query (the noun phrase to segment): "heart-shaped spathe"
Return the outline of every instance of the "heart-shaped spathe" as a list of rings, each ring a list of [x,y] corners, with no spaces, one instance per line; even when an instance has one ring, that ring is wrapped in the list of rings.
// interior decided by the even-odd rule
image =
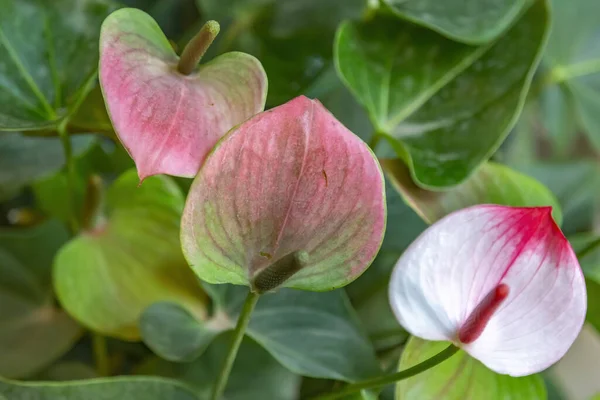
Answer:
[[[233,127],[264,109],[267,90],[267,79],[261,63],[251,55],[238,52],[226,53],[201,66],[188,76],[180,73],[177,68],[179,59],[158,25],[148,14],[136,9],[125,8],[112,13],[102,24],[100,43],[100,81],[107,108],[116,133],[126,149],[135,161],[140,179],[160,173],[185,177],[195,176],[206,156],[220,138]]]
[[[182,244],[186,258],[200,278],[211,283],[230,283],[250,285],[257,292],[269,291],[281,286],[320,291],[341,287],[355,279],[370,265],[382,242],[386,215],[383,177],[378,162],[367,145],[345,127],[317,101],[301,96],[285,104],[255,116],[233,130],[220,142],[204,164],[189,192],[182,221]]]

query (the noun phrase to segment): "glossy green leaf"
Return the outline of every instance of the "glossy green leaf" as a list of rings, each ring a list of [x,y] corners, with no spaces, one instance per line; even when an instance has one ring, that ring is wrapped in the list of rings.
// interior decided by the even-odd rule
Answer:
[[[283,289],[275,293],[261,295],[246,333],[269,352],[273,357],[290,370],[300,375],[348,381],[360,380],[377,374],[379,370],[373,349],[363,332],[344,292],[340,290],[323,293],[313,293],[288,289]],[[180,310],[167,312],[164,305],[155,305],[146,312],[143,318],[153,327],[171,323],[179,326],[151,332],[143,328],[144,340],[163,357],[188,361],[206,349],[206,341],[210,340],[221,331],[233,329],[247,293],[247,288],[230,285],[206,285],[207,292],[212,296],[216,308],[212,317],[207,322],[193,321],[189,314],[183,315]],[[182,344],[186,339],[190,343]]]
[[[593,215],[596,199],[600,192],[600,168],[596,163],[584,160],[570,163],[540,163],[520,166],[516,164],[516,169],[538,180],[552,191],[560,203],[563,214],[563,224],[562,229],[566,234],[590,230],[593,219]]]
[[[481,43],[490,41],[496,38],[506,30],[513,21],[517,18],[528,3],[527,0],[448,0],[443,1],[431,0],[382,0],[383,4],[387,5],[394,14],[439,32],[453,39],[467,43]]]
[[[197,396],[187,387],[172,380],[153,377],[119,377],[113,378],[94,379],[64,383],[44,382],[21,382],[0,380],[0,395],[11,400],[108,400],[122,399],[133,400],[198,400]]]
[[[600,32],[597,17],[600,12],[600,3],[593,0],[576,0],[569,2],[558,0],[552,0],[553,16],[553,27],[545,57],[545,62],[550,69],[549,76],[550,82],[563,83],[573,97],[576,112],[591,142],[600,150],[600,118],[597,110],[600,105],[600,46],[597,39]]]
[[[443,88],[406,121],[386,136],[400,157],[409,164],[414,181],[420,186],[427,188],[438,188],[456,185],[468,177],[483,162],[488,159],[501,143],[514,125],[521,110],[534,72],[538,64],[548,31],[548,13],[544,1],[537,1],[517,23],[480,58]]]
[[[319,0],[198,0],[199,8],[205,11],[204,17],[222,22],[234,18],[223,30],[216,46],[219,52],[234,50],[244,51],[260,59],[269,78],[269,89],[267,104],[271,106],[279,105],[305,92],[330,68],[333,62],[332,45],[337,25],[344,19],[359,17],[364,7],[364,0],[325,1]]]
[[[258,344],[250,338],[244,338],[235,361],[223,398],[230,400],[296,400],[300,378],[282,366],[266,351]],[[145,363],[139,372],[143,373],[175,378],[193,386],[200,400],[208,400],[232,339],[230,334],[225,334],[218,337],[201,357],[192,363],[174,363],[155,358]]]
[[[140,332],[145,343],[157,354],[167,360],[180,362],[185,361],[192,361],[198,358],[222,331],[235,327],[225,313],[219,313],[207,322],[198,321],[191,313],[176,303],[160,302],[152,305],[145,310],[140,319]]]
[[[440,192],[428,191],[419,187],[412,181],[409,170],[402,161],[397,160],[381,160],[382,167],[407,202],[426,222],[432,223],[454,211],[474,205],[481,204],[494,204],[525,207],[532,206],[553,206],[553,218],[560,224],[562,220],[562,215],[559,203],[550,190],[534,179],[500,164],[489,162],[481,166],[474,174],[461,184],[446,191]]]
[[[563,85],[553,85],[546,88],[540,95],[540,101],[539,108],[541,121],[548,134],[549,137],[553,144],[553,149],[555,153],[562,156],[569,150],[576,138],[577,130],[577,123],[571,95]],[[533,123],[537,122],[536,118]]]
[[[386,16],[379,16],[363,22],[344,22],[338,30],[334,47],[335,63],[341,78],[363,106],[368,110],[371,120],[378,132],[392,133],[399,123],[416,110],[440,89],[476,60],[485,51],[486,47],[474,47],[454,42],[424,28]]]
[[[67,352],[79,337],[81,330],[77,323],[55,306],[50,275],[54,254],[67,239],[67,233],[60,223],[50,221],[36,227],[23,230],[0,230],[0,376],[15,378],[28,376],[40,370]]]
[[[0,201],[16,194],[18,190],[36,180],[51,175],[64,166],[65,161],[63,148],[59,139],[54,138],[31,137],[15,132],[0,133]],[[78,155],[89,149],[96,140],[90,135],[72,137],[72,146],[74,155]]]
[[[0,130],[30,130],[54,127],[75,108],[93,86],[98,60],[98,39],[101,22],[113,7],[107,0],[59,0],[51,1],[29,0],[1,0],[0,6],[0,102],[3,106],[0,112]]]
[[[151,304],[158,301],[177,301],[200,318],[204,312],[203,295],[193,274],[185,262],[181,253],[179,239],[179,221],[183,205],[183,195],[172,180],[164,176],[150,177],[139,188],[136,170],[128,170],[112,185],[107,194],[107,219],[92,229],[84,232],[64,246],[57,255],[54,268],[54,284],[61,303],[74,317],[89,328],[107,335],[129,340],[139,339],[137,323],[141,313]]]
[[[408,379],[402,381],[397,384],[396,400],[462,400],[466,399],[507,400],[546,400],[546,390],[540,374],[517,378],[506,375],[496,374],[461,350],[450,358],[433,368]],[[430,342],[417,338],[411,338],[404,350],[399,366],[399,370],[403,370],[419,363],[431,357],[445,349],[450,344],[445,342]]]

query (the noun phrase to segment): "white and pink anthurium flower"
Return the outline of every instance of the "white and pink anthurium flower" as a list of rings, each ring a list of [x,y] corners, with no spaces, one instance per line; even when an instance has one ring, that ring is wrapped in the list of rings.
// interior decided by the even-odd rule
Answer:
[[[525,376],[544,370],[560,359],[570,347],[582,328],[586,311],[586,289],[582,272],[572,248],[552,218],[550,207],[521,208],[492,205],[480,205],[454,212],[429,227],[406,251],[396,264],[390,283],[390,299],[393,310],[401,325],[414,336],[433,341],[451,341],[495,372],[515,376]]]

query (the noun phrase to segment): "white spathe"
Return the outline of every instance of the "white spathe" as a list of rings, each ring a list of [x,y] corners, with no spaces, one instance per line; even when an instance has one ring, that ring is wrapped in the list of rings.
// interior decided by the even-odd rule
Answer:
[[[429,340],[452,341],[495,372],[516,376],[530,375],[545,369],[560,359],[571,346],[581,329],[586,314],[586,292],[583,274],[572,248],[552,218],[550,207],[521,208],[491,205],[480,205],[458,211],[445,217],[423,232],[405,252],[395,266],[390,283],[390,300],[392,308],[401,325],[413,335]],[[480,317],[481,334],[467,344],[459,342],[458,332],[481,301],[501,284],[508,285],[508,295],[488,319]]]

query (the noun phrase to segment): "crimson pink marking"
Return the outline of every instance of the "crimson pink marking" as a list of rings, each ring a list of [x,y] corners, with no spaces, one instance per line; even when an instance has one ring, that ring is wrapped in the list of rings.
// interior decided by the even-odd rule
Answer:
[[[475,308],[459,330],[458,337],[461,343],[468,344],[474,342],[482,333],[495,312],[508,296],[509,294],[509,289],[508,285],[501,283],[490,292]]]

